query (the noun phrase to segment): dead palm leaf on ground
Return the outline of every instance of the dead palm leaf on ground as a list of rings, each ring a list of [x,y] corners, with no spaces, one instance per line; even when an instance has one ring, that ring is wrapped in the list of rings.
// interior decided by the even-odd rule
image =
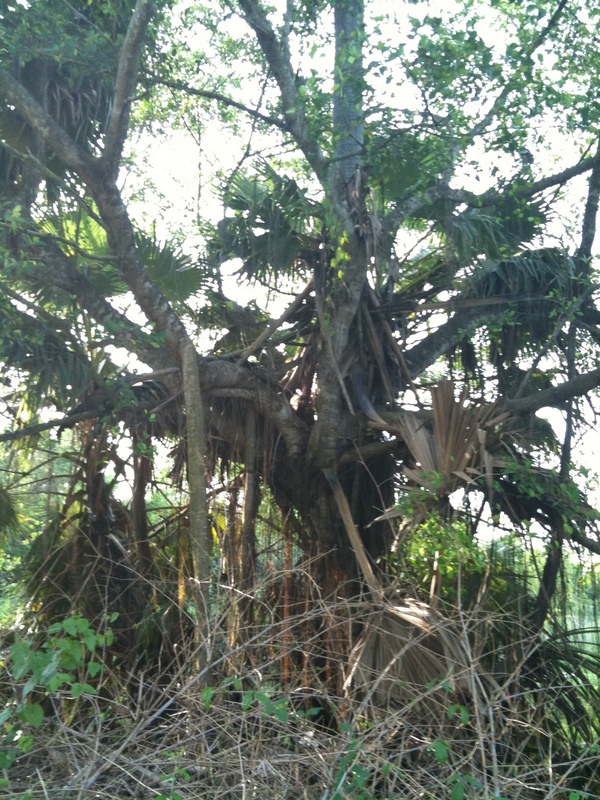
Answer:
[[[364,604],[367,616],[363,630],[350,654],[344,687],[347,692],[357,694],[362,699],[361,708],[413,705],[419,717],[426,711],[439,720],[441,710],[450,702],[446,686],[471,695],[478,704],[488,701],[483,695],[484,680],[480,677],[473,681],[469,645],[459,635],[452,623],[430,605],[410,601],[401,606],[395,606],[387,601],[381,583],[373,570],[364,546],[352,517],[348,502],[336,475],[331,471],[325,471],[359,566],[374,602]]]
[[[408,599],[403,605],[387,607],[374,611],[367,621],[363,632],[350,654],[345,688],[358,690],[361,696],[363,709],[414,706],[421,715],[425,709],[439,719],[449,702],[449,692],[461,691],[467,694],[471,686],[469,653],[452,624],[428,604]]]

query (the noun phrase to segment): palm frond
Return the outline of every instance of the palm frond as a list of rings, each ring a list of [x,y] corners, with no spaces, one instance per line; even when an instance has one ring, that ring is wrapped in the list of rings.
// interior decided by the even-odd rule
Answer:
[[[66,339],[64,331],[57,329],[42,317],[22,312],[6,299],[0,305],[0,324],[2,331],[0,338],[0,361],[2,365],[0,375],[5,374],[8,384],[15,375],[26,376],[25,390],[21,395],[21,410],[32,415],[46,402],[65,409],[74,402],[91,380],[91,365],[83,352]]]
[[[491,470],[497,459],[488,448],[488,436],[496,430],[497,426],[509,417],[495,405],[466,405],[467,395],[464,391],[457,402],[454,396],[454,384],[450,381],[444,381],[432,389],[433,425],[431,430],[417,415],[399,415],[397,424],[403,438],[417,463],[416,468],[405,468],[405,474],[417,484],[430,490],[438,497],[448,496],[458,489],[473,482],[477,478],[485,475],[490,485],[492,480]]]
[[[4,482],[0,478],[0,536],[5,537],[18,531],[20,524],[19,514],[17,504],[14,497]]]
[[[530,297],[536,301],[547,296],[552,292],[561,293],[562,298],[566,295],[575,275],[574,260],[558,248],[541,248],[499,261],[489,260],[483,263],[482,267],[477,269],[465,288],[465,296],[474,297],[484,297],[510,295],[520,298]]]
[[[155,236],[149,236],[140,232],[136,232],[136,244],[145,268],[151,278],[168,300],[172,302],[183,302],[202,288],[207,283],[207,272],[198,262],[194,262],[189,256],[181,252],[175,244],[171,242],[160,243]]]
[[[416,706],[420,713],[428,710],[438,722],[443,715],[443,710],[451,701],[449,691],[477,692],[477,684],[470,680],[472,672],[472,658],[451,621],[427,604],[409,599],[404,604],[375,611],[368,620],[349,657],[345,688],[363,698],[363,705],[381,708]],[[479,677],[483,677],[483,670],[479,669]],[[485,681],[491,680],[486,674]]]
[[[238,174],[227,188],[224,197],[225,205],[234,212],[234,216],[227,216],[218,224],[209,248],[212,259],[221,262],[234,257],[242,259],[243,264],[241,272],[251,279],[265,280],[281,274],[294,275],[300,271],[299,259],[304,250],[318,248],[318,238],[315,234],[315,221],[321,217],[323,212],[319,205],[308,199],[295,180],[278,174],[270,167],[265,164],[257,175]]]
[[[451,242],[455,257],[460,265],[466,266],[475,262],[482,257],[494,260],[505,259],[514,255],[527,244],[532,242],[540,232],[547,219],[547,212],[542,201],[532,199],[520,200],[506,198],[493,206],[481,208],[470,208],[452,218]],[[446,219],[439,222],[446,224]]]

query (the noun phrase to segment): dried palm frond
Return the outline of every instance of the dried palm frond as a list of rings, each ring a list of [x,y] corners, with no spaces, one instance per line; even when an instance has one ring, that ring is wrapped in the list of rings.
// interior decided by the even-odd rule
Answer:
[[[409,600],[402,606],[395,606],[387,603],[381,584],[372,569],[362,541],[354,524],[346,497],[335,475],[326,472],[359,566],[374,601],[373,610],[366,621],[362,632],[349,657],[344,690],[362,697],[361,708],[415,705],[420,715],[427,709],[439,719],[441,710],[448,706],[449,690],[453,696],[470,697],[479,704],[483,701],[485,679],[479,673],[474,680],[474,668],[468,642],[459,636],[452,623],[430,605]]]
[[[490,686],[490,678],[474,665],[468,644],[461,637],[452,622],[427,604],[409,599],[402,605],[375,608],[367,620],[362,633],[350,653],[344,689],[362,698],[361,707],[378,709],[415,707],[420,715],[426,711],[439,719],[451,702],[455,702],[457,696],[464,698],[470,696],[475,703],[487,702],[484,686]]]
[[[508,412],[501,411],[496,404],[464,406],[469,393],[464,389],[458,401],[454,397],[454,384],[450,381],[444,381],[431,390],[433,410],[433,431],[406,415],[399,418],[398,424],[407,445],[420,467],[411,469],[405,468],[405,475],[418,484],[432,490],[439,496],[446,496],[484,473],[491,482],[490,468],[494,462],[494,458],[487,448],[488,432],[495,430],[496,426],[508,418]]]
[[[496,453],[499,438],[498,426],[509,418],[509,413],[500,409],[497,404],[464,406],[468,396],[466,389],[461,394],[457,402],[454,398],[454,385],[452,381],[444,381],[432,389],[433,423],[420,413],[410,414],[403,413],[395,414],[388,428],[401,436],[416,463],[415,467],[404,466],[404,475],[417,485],[431,492],[430,502],[417,504],[411,526],[421,523],[429,511],[442,498],[484,476],[491,493],[494,467],[502,464]],[[405,511],[389,509],[375,521],[403,515]]]

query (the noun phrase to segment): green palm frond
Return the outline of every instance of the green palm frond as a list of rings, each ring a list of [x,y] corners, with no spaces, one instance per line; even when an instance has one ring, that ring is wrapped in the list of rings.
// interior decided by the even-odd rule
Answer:
[[[198,262],[194,262],[191,257],[185,254],[172,242],[159,242],[155,235],[149,236],[140,232],[136,232],[136,244],[145,268],[152,280],[169,301],[176,303],[184,302],[192,295],[196,293],[207,283],[208,274],[205,268]]]
[[[565,312],[565,299],[571,298],[576,288],[574,260],[558,248],[540,248],[500,261],[486,261],[474,273],[464,287],[464,297],[481,298],[499,296],[512,296],[517,302],[510,306],[510,319],[491,338],[490,361],[497,366],[513,364],[520,353],[531,351],[531,347],[544,346],[552,336],[559,315]]]
[[[466,297],[483,297],[507,295],[513,295],[518,299],[530,297],[536,300],[546,297],[552,292],[559,293],[563,297],[567,294],[575,275],[574,262],[567,254],[557,248],[540,248],[500,261],[489,260],[476,270],[465,289]]]
[[[111,256],[104,228],[90,215],[78,211],[74,213],[65,213],[46,217],[42,224],[43,231],[56,239],[67,256],[74,261],[80,271],[86,276],[101,295],[111,297],[123,294],[129,289]],[[209,281],[206,269],[185,254],[172,241],[159,242],[155,235],[148,235],[138,230],[136,234],[136,243],[142,262],[150,277],[170,302],[183,302],[202,288]],[[41,298],[49,288],[45,285],[39,289]]]
[[[102,296],[113,297],[124,294],[128,288],[121,276],[115,262],[111,260],[105,229],[89,214],[78,210],[73,213],[66,211],[45,217],[41,224],[42,231],[56,240],[63,251],[92,284]],[[56,290],[44,283],[40,288],[36,295],[41,301],[50,302],[56,295]]]
[[[531,243],[547,221],[547,213],[544,203],[538,200],[516,200],[512,198],[506,198],[492,206],[481,208],[470,208],[452,218],[452,246],[455,257],[460,265],[468,266],[482,257],[495,260],[505,259],[514,255],[526,244]],[[440,217],[440,224],[446,225],[446,217]]]
[[[47,402],[64,409],[72,405],[85,389],[92,377],[90,363],[80,349],[71,346],[64,333],[42,318],[21,312],[6,300],[0,304],[0,361],[2,365],[0,376],[10,388],[17,376],[24,376],[25,391],[21,395],[20,414],[34,414]]]
[[[15,499],[9,490],[0,478],[0,536],[5,537],[18,531],[20,524],[20,520],[17,505]]]
[[[300,271],[300,261],[304,250],[318,248],[319,237],[313,231],[323,211],[319,205],[308,199],[295,180],[278,174],[265,164],[258,175],[249,176],[238,174],[225,193],[224,202],[235,215],[225,217],[218,225],[209,248],[212,258],[220,263],[232,258],[240,258],[243,263],[241,272],[251,279],[265,280],[276,275],[293,275]]]

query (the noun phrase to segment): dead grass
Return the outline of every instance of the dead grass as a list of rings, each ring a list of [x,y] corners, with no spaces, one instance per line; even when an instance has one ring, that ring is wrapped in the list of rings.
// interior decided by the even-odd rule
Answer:
[[[215,631],[213,641],[206,643],[210,666],[200,674],[193,671],[197,658],[191,647],[180,655],[167,685],[152,681],[139,672],[133,677],[106,670],[97,695],[73,701],[67,693],[56,693],[41,729],[33,731],[34,747],[5,773],[0,796],[13,799],[50,800],[150,798],[221,800],[451,800],[507,798],[511,800],[587,800],[596,797],[599,783],[596,742],[568,751],[559,730],[553,740],[543,702],[521,684],[516,669],[499,683],[480,665],[480,653],[473,653],[474,630],[483,628],[481,619],[450,620],[418,603],[380,610],[368,605],[320,603],[304,614],[249,631],[246,644],[228,651],[223,630]],[[333,631],[348,631],[350,617],[357,635],[349,661],[333,664],[326,644]],[[343,697],[332,690],[336,670],[346,678]],[[282,659],[286,661],[286,687],[280,685]],[[4,683],[3,697],[20,688]],[[535,643],[521,642],[522,653]]]

